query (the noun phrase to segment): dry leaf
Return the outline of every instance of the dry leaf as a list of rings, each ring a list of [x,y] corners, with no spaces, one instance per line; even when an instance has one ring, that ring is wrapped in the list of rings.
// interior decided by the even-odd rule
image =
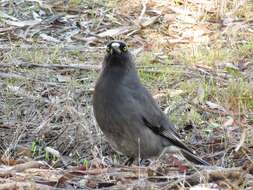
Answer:
[[[128,33],[129,31],[133,29],[133,27],[127,26],[124,26],[120,27],[107,30],[98,34],[99,37],[109,37],[107,36],[111,37],[124,34]]]
[[[234,122],[234,119],[231,117],[225,121],[222,126],[225,127],[232,126]]]
[[[163,92],[159,93],[158,93],[153,96],[154,99],[157,100],[158,100],[167,96],[167,94]]]
[[[57,80],[60,82],[66,82],[71,80],[71,76],[67,76],[61,75],[58,74],[57,76]]]
[[[197,12],[193,12],[188,9],[184,8],[180,8],[172,6],[167,7],[175,13],[181,15],[186,15],[197,16]]]
[[[169,88],[168,93],[171,98],[174,97],[181,95],[184,91],[180,89],[178,90],[174,89],[170,89]]]
[[[237,153],[239,149],[243,146],[246,136],[246,129],[244,129],[241,135],[240,141],[235,149],[235,150]]]
[[[43,40],[51,42],[59,43],[61,41],[53,37],[43,33],[41,34],[40,35],[40,36]]]
[[[207,184],[199,184],[194,186],[189,189],[190,190],[219,190],[220,189],[217,184],[211,183]]]
[[[153,24],[157,21],[160,16],[160,15],[156,16],[150,18],[146,20],[141,23],[140,23],[142,27],[146,27]]]
[[[239,70],[239,68],[232,63],[227,62],[227,63],[222,64],[225,66],[223,67],[230,68],[235,70]]]
[[[205,94],[205,90],[203,86],[201,84],[198,88],[197,92],[197,96],[196,99],[197,99],[199,103],[203,103],[204,102]]]
[[[183,15],[179,15],[178,17],[177,15],[177,19],[184,22],[184,23],[195,24],[197,23],[197,21],[194,17],[190,16]]]
[[[0,12],[0,17],[2,18],[6,18],[10,19],[14,21],[18,21],[18,19],[5,13],[1,11]]]
[[[32,20],[20,21],[16,21],[4,20],[5,23],[9,25],[17,26],[18,27],[33,26],[38,24],[42,21],[40,20]]]
[[[58,158],[60,158],[61,157],[60,152],[50,147],[46,147],[45,150],[47,152]]]
[[[226,112],[225,108],[218,104],[208,101],[205,103],[207,104],[209,108],[213,109],[217,109],[221,111]]]

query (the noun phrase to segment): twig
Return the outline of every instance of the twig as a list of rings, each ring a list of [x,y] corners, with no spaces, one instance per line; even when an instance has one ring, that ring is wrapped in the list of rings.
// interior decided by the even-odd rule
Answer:
[[[43,130],[42,129],[46,130],[44,129],[51,120],[57,115],[63,111],[61,110],[59,110],[53,111],[51,109],[52,113],[49,113],[49,114],[40,124],[36,129],[35,127],[33,134],[34,132],[34,136],[40,136],[44,133],[40,132]]]
[[[87,70],[92,70],[99,71],[101,68],[101,66],[90,64],[83,65],[79,64],[59,65],[61,64],[39,64],[27,63],[23,62],[21,63],[3,64],[0,65],[2,67],[12,67],[31,68],[38,68],[57,69],[68,69]],[[138,66],[136,68],[144,72],[155,73],[161,73],[165,71],[165,70],[158,69],[150,67]],[[9,74],[3,73],[2,78],[12,78],[10,77],[17,78],[26,78],[19,75],[13,74]],[[0,78],[1,76],[1,71],[0,73]]]
[[[98,47],[88,47],[81,45],[70,45],[72,44],[65,45],[53,46],[45,45],[41,44],[37,46],[26,44],[22,44],[18,46],[17,46],[10,44],[1,44],[0,46],[0,50],[8,51],[11,50],[16,47],[22,49],[26,49],[28,50],[36,48],[37,49],[52,49],[59,48],[63,51],[72,51],[89,52],[94,52],[96,49],[96,51],[100,49],[105,49],[104,46]]]
[[[27,169],[32,168],[38,168],[45,165],[44,162],[40,161],[29,161],[31,162],[27,162],[22,164],[15,165],[11,170],[17,172],[21,172]]]
[[[4,190],[17,189],[28,189],[45,190],[54,190],[58,189],[58,188],[47,186],[49,185],[44,185],[35,183],[23,182],[12,182],[10,183],[0,184],[0,190]]]
[[[3,64],[0,65],[2,67],[15,67],[30,68],[34,68],[38,67],[40,68],[57,69],[64,69],[68,68],[71,69],[88,70],[100,70],[101,67],[96,65],[89,65],[71,64],[67,65],[53,64],[37,64],[21,62],[21,63]]]
[[[201,109],[199,110],[206,112],[210,112],[214,114],[219,114],[217,115],[224,116],[235,115],[235,114],[228,112],[226,112],[218,110],[205,107],[192,102],[188,102],[189,104],[197,108],[197,109]]]
[[[27,78],[21,75],[19,75],[12,73],[8,73],[0,72],[0,78],[12,78],[23,79],[27,79]]]
[[[60,83],[52,82],[45,81],[39,80],[37,80],[33,78],[27,77],[29,76],[24,76],[12,73],[8,73],[0,72],[0,78],[14,78],[24,80],[29,80],[33,81],[37,83],[44,83],[48,85],[54,86],[58,86],[59,84]]]
[[[44,98],[42,98],[39,96],[35,96],[31,93],[23,88],[22,88],[18,86],[7,85],[8,90],[15,94],[17,96],[25,97],[29,99],[35,100],[39,100],[44,102],[48,102],[48,100]]]
[[[29,162],[28,162],[16,165],[9,169],[4,171],[1,171],[0,176],[1,177],[13,176],[16,172],[21,172],[27,169],[32,168],[38,168],[45,165],[44,162],[40,161],[31,161]]]
[[[236,176],[237,176],[238,180],[240,176],[243,175],[242,170],[242,168],[238,168],[223,168],[208,170],[204,170],[185,177],[186,178],[181,178],[174,182],[169,184],[170,185],[166,186],[166,189],[175,189],[179,184],[183,183],[196,184],[200,182],[198,181],[205,180],[208,182],[210,182],[220,180],[227,180],[228,178],[232,178]]]
[[[239,149],[243,146],[246,136],[246,129],[244,129],[241,135],[240,141],[236,147],[235,150],[237,153]]]
[[[144,15],[146,11],[147,6],[146,8],[146,6],[148,2],[148,0],[142,0],[142,5],[143,7],[140,15],[138,19],[141,24],[141,20],[142,20]]]

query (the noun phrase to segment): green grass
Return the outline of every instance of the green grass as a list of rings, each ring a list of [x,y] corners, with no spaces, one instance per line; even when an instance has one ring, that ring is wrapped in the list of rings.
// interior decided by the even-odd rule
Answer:
[[[219,48],[217,49],[215,48],[211,49],[204,47],[205,48],[201,47],[200,48],[196,48],[194,51],[189,49],[179,52],[180,53],[176,55],[176,57],[181,63],[188,64],[201,64],[211,66],[218,62],[223,62],[230,59],[232,56],[232,52],[228,49]]]
[[[174,81],[180,81],[184,75],[181,67],[175,68],[176,67],[170,65],[172,61],[172,60],[168,59],[163,62],[164,63],[159,63],[155,58],[155,57],[152,53],[148,52],[144,52],[141,56],[137,58],[138,67],[139,66],[143,66],[148,68],[146,69],[138,69],[139,75],[143,83],[153,88],[157,88],[158,87],[163,88],[167,88]],[[153,68],[154,72],[148,72],[150,71],[148,70],[152,70]],[[159,72],[155,72],[156,70]]]
[[[64,52],[61,46],[56,46],[48,48],[48,49],[44,47],[40,47],[38,44],[34,44],[31,48],[24,48],[19,46],[19,43],[15,43],[17,44],[13,44],[11,50],[4,54],[3,61],[8,63],[12,63],[13,61],[17,61],[19,60],[23,62],[35,64],[66,64],[71,63],[69,64],[79,64],[84,62],[88,60],[91,56],[96,57],[98,53],[89,53],[89,54],[75,50]],[[73,59],[74,60],[76,61],[73,63]]]
[[[238,47],[238,55],[241,57],[249,58],[253,58],[253,37],[251,38],[247,41]]]
[[[252,112],[253,110],[253,82],[246,82],[241,79],[237,80],[231,80],[229,83],[227,88],[226,88],[222,91],[223,97],[221,100],[221,101],[226,102],[229,108],[238,112],[241,112],[246,113],[251,110]]]
[[[175,90],[182,90],[184,93],[172,98],[167,99],[167,105],[173,108],[174,106],[183,102],[188,98],[197,105],[207,106],[205,101],[209,101],[224,107],[229,113],[242,114],[247,114],[253,111],[253,83],[245,80],[244,75],[240,70],[225,66],[223,71],[224,71],[231,75],[222,84],[220,79],[213,76],[205,77],[204,75],[194,76],[188,80],[186,76],[191,75],[192,70],[189,74],[187,68],[191,68],[191,65],[200,64],[214,69],[213,72],[217,69],[217,65],[221,65],[225,63],[237,64],[239,60],[249,59],[253,57],[253,38],[250,38],[248,41],[232,48],[225,45],[215,45],[218,47],[205,48],[207,47],[200,47],[193,53],[191,49],[178,52],[173,60],[168,60],[168,64],[155,61],[154,56],[149,52],[142,54],[138,60],[138,63],[144,66],[149,66],[163,70],[159,73],[152,73],[139,70],[140,77],[144,84],[151,88],[163,90],[170,89],[172,88],[171,84],[178,84]],[[208,113],[210,121],[207,121],[206,116],[201,114],[202,110],[197,107],[190,105],[186,103],[186,104],[170,115],[171,120],[179,126],[182,127],[186,124],[192,123],[197,126],[203,126],[203,123],[208,134],[216,128],[221,126],[224,120],[223,116],[216,116]],[[182,68],[171,64],[171,61],[182,64]],[[222,68],[219,68],[219,72],[222,72]],[[190,108],[189,111],[183,111],[186,109]],[[180,116],[180,120],[178,120],[179,114]]]
[[[14,60],[21,60],[28,63],[39,64],[44,64],[49,62],[50,61],[53,63],[57,63],[60,57],[59,56],[59,49],[57,48],[54,50],[50,52],[47,50],[38,48],[35,46],[29,49],[20,47],[16,45],[13,45],[12,50],[5,54],[4,59],[5,61],[10,63]]]
[[[120,0],[70,0],[68,3],[69,5],[74,7],[77,6],[88,6],[97,7],[101,6],[109,8],[115,8],[119,1]]]
[[[246,0],[246,3],[242,6],[240,6],[238,10],[235,13],[236,16],[240,19],[248,20],[252,19],[253,13],[253,2],[250,0]]]
[[[87,0],[70,0],[68,3],[71,5],[77,5],[75,6],[81,5],[87,3]]]
[[[216,161],[212,154],[219,151],[212,142],[221,137],[226,150],[229,150],[224,158],[224,163],[234,154],[230,152],[237,143],[233,144],[240,136],[240,132],[237,128],[253,125],[252,115],[253,111],[253,82],[250,78],[253,67],[249,64],[248,68],[241,70],[245,63],[251,63],[253,59],[253,38],[244,26],[239,30],[235,29],[240,19],[245,19],[246,24],[251,19],[252,11],[246,11],[247,7],[240,7],[236,13],[237,17],[230,16],[235,2],[224,2],[232,5],[228,8],[224,8],[225,12],[230,11],[228,17],[234,19],[230,31],[223,30],[226,26],[220,28],[220,23],[208,23],[207,29],[211,31],[210,36],[210,44],[206,45],[188,44],[162,44],[158,41],[173,37],[173,24],[168,28],[169,32],[162,34],[162,17],[155,23],[142,29],[135,34],[124,38],[133,48],[138,48],[143,45],[145,50],[157,43],[156,47],[147,52],[143,52],[138,58],[137,65],[146,67],[138,70],[142,81],[154,95],[161,95],[158,100],[162,110],[169,110],[170,120],[177,125],[179,129],[183,129],[187,126],[193,126],[193,130],[186,131],[186,135],[181,135],[191,142],[195,141],[203,143],[199,146],[207,147],[205,152],[209,158]],[[54,155],[47,146],[53,147],[63,155],[72,158],[71,162],[88,169],[90,165],[97,164],[104,160],[98,151],[108,151],[102,146],[101,135],[96,136],[96,130],[92,111],[92,91],[99,72],[69,69],[26,68],[16,67],[2,67],[3,72],[14,73],[27,78],[22,80],[14,78],[4,79],[2,92],[3,98],[3,104],[1,112],[5,121],[18,126],[25,126],[20,143],[29,140],[29,150],[32,154],[31,158],[44,160],[53,165],[60,160]],[[26,42],[18,42],[12,41],[13,45],[10,50],[3,53],[3,62],[7,64],[15,63],[50,64],[66,64],[100,63],[104,55],[104,51],[99,48],[95,52],[94,48],[103,46],[108,39],[98,39],[93,48],[83,51],[66,49],[59,45],[39,47],[40,37],[33,37],[33,47],[28,49],[20,47]],[[105,27],[111,28],[129,23],[122,12],[122,18],[117,17],[121,10],[116,6],[119,1],[105,0],[70,0],[66,6],[52,8],[53,14],[75,14],[79,15],[74,22],[90,21],[89,26],[91,33],[97,34]],[[38,12],[40,7],[38,3],[22,3],[20,18],[27,18],[33,11]],[[40,126],[42,122],[48,120],[37,142],[35,136],[31,136],[29,131]],[[235,122],[230,126],[232,133],[228,137],[223,125],[230,117]],[[140,3],[131,15],[125,15],[132,19],[138,18],[143,7]],[[200,21],[209,22],[208,17],[221,16],[222,9],[208,14]],[[159,7],[153,7],[154,3],[147,3],[148,9],[144,16],[154,17],[154,13],[149,12],[150,7],[159,11]],[[224,112],[211,107],[206,101],[212,102],[225,108]],[[243,148],[247,148],[247,143],[252,143],[252,138],[247,134]],[[116,153],[112,158],[115,166],[120,163]],[[203,65],[202,69],[208,71],[208,75],[199,71],[197,65]],[[176,5],[184,5],[183,1],[174,0]],[[10,10],[10,15],[15,15],[14,5]],[[151,35],[158,38],[153,41],[148,40]],[[155,51],[164,54],[159,59]],[[161,32],[157,37],[153,31]],[[228,78],[218,75],[226,73]],[[201,138],[203,134],[212,138]],[[89,142],[90,138],[94,138],[95,142]],[[166,19],[167,13],[163,12],[165,21]],[[195,4],[189,3],[186,8]],[[140,39],[141,43],[133,44]],[[170,57],[161,61],[162,57]],[[230,67],[227,63],[236,67]],[[205,145],[205,141],[211,142]],[[76,42],[80,45],[75,39],[72,44]],[[91,159],[96,159],[94,163]],[[223,2],[217,2],[219,5]]]

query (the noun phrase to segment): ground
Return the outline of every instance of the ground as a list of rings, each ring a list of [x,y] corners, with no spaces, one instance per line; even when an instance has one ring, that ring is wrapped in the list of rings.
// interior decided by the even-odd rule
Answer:
[[[245,0],[221,0],[215,1],[185,0],[142,0],[117,1],[107,0],[77,0],[61,1],[51,0],[9,1],[1,0],[0,5],[0,99],[0,189],[166,189],[253,189],[253,28],[253,2]],[[163,110],[176,125],[178,131],[186,143],[193,148],[200,157],[208,161],[213,166],[207,167],[194,166],[184,160],[176,161],[166,155],[149,166],[138,166],[136,162],[132,167],[123,166],[125,157],[114,152],[106,142],[103,135],[96,124],[92,111],[92,97],[95,81],[98,76],[105,51],[105,44],[114,38],[126,41],[132,54],[136,57],[136,63],[141,80],[151,92]]]

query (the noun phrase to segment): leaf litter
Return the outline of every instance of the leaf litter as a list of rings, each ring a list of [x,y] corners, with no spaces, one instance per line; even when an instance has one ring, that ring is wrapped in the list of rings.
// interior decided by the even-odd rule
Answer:
[[[23,1],[19,0],[9,1],[2,0],[0,4],[1,8],[0,39],[0,106],[0,136],[2,140],[0,144],[0,189],[158,189],[249,189],[253,188],[252,141],[252,114],[249,110],[242,113],[228,108],[214,97],[206,97],[207,90],[205,86],[198,86],[190,98],[185,97],[185,90],[177,89],[178,81],[173,81],[165,87],[157,84],[162,89],[153,94],[167,114],[171,107],[179,113],[196,111],[200,114],[210,113],[202,124],[203,130],[196,125],[191,117],[189,123],[181,130],[186,134],[186,139],[202,157],[212,164],[212,167],[197,167],[190,165],[184,173],[168,159],[163,159],[148,167],[138,166],[125,167],[121,165],[125,158],[114,153],[105,141],[95,122],[92,112],[92,92],[104,50],[104,44],[112,38],[124,40],[137,51],[157,52],[162,53],[151,62],[159,62],[165,67],[153,65],[149,68],[138,65],[140,72],[159,75],[165,72],[167,55],[175,58],[178,52],[183,51],[186,47],[191,49],[194,56],[199,45],[208,45],[221,41],[221,43],[229,42],[233,46],[246,40],[252,33],[252,11],[238,19],[241,13],[240,8],[244,6],[253,6],[247,1],[201,1],[197,0],[183,1],[161,1],[151,0],[147,1],[131,0],[128,5],[123,1],[117,2],[117,8],[108,1],[106,5],[98,1],[87,2],[79,1],[45,1],[37,0]],[[246,55],[238,64],[231,62],[217,62],[214,67],[200,62],[194,65],[185,65],[176,61],[171,64],[174,72],[183,68],[183,80],[198,79],[204,77],[216,81],[221,88],[226,88],[237,72],[246,79],[251,80],[252,61]],[[179,105],[174,105],[171,99],[184,96]]]

